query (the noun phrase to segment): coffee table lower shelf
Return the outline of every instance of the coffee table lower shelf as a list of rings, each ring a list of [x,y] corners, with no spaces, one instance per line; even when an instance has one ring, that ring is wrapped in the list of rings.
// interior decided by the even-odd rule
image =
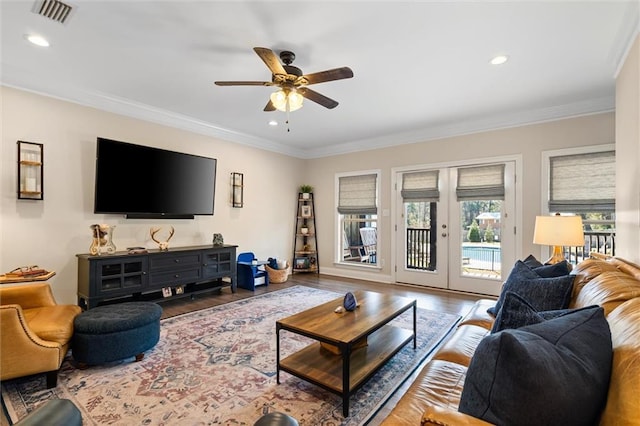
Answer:
[[[414,339],[414,333],[410,330],[389,325],[385,325],[367,337],[367,346],[353,350],[349,362],[349,389],[343,392],[343,356],[335,354],[321,347],[319,342],[314,343],[280,361],[279,368],[295,376],[317,385],[347,398],[363,384],[403,347]]]

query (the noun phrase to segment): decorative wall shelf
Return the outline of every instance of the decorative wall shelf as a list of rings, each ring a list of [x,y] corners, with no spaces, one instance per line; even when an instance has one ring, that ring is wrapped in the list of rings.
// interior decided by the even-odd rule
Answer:
[[[43,200],[43,144],[21,141],[17,141],[18,151],[18,166],[17,195],[18,199]]]

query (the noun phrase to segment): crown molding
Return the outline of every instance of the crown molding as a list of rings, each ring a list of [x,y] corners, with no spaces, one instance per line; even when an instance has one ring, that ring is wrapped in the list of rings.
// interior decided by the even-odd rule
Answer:
[[[508,114],[496,114],[472,120],[463,120],[458,123],[440,125],[418,130],[356,141],[344,144],[329,146],[306,151],[307,158],[317,158],[396,146],[415,143],[426,142],[451,137],[502,129],[524,126],[565,119],[614,111],[615,107],[615,97],[605,97],[587,101],[525,111],[515,112]]]
[[[57,91],[65,93],[52,93],[43,89],[31,89],[0,82],[5,86],[90,107],[128,117],[171,127],[223,140],[302,159],[311,159],[422,142],[469,134],[515,127],[613,111],[615,107],[615,97],[608,97],[570,104],[504,114],[499,114],[441,125],[401,133],[391,134],[313,149],[295,149],[272,141],[225,129],[206,122],[129,100],[97,92],[83,91],[68,87]]]
[[[303,150],[293,148],[265,139],[259,138],[239,132],[233,131],[216,126],[210,123],[133,101],[98,92],[83,91],[76,88],[68,87],[61,90],[46,88],[27,88],[17,85],[0,82],[0,85],[52,98],[85,106],[120,115],[195,133],[235,143],[299,158],[304,158],[306,154]]]
[[[617,78],[634,44],[636,39],[640,34],[640,0],[635,0],[629,4],[627,12],[625,14],[625,19],[617,34],[615,42],[611,50],[610,57],[612,62],[615,66],[614,78]]]

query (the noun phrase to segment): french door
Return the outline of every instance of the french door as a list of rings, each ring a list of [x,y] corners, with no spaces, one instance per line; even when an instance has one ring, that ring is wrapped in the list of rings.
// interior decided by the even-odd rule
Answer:
[[[508,271],[515,261],[515,161],[508,162],[396,172],[396,184],[400,190],[396,192],[396,257],[395,279],[399,282],[483,294],[498,295],[503,281],[503,271]]]

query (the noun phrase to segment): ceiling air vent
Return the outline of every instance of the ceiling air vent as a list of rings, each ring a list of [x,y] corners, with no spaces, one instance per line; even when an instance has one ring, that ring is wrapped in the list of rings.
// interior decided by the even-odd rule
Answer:
[[[65,24],[67,20],[71,15],[74,7],[70,5],[57,0],[37,0],[33,8],[33,12],[40,15],[57,22]]]

